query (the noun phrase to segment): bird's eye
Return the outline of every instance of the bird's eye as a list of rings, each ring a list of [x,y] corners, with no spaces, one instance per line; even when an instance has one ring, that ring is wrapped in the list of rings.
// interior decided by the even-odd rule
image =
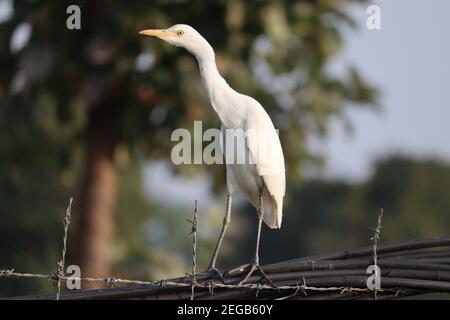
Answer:
[[[182,36],[184,33],[184,31],[180,30],[178,30],[176,34],[179,36]]]

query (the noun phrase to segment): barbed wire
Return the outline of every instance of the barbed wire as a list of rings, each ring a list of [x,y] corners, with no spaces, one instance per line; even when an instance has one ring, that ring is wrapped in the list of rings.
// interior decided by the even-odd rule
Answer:
[[[274,291],[283,290],[302,290],[325,291],[336,291],[347,292],[351,291],[360,292],[367,292],[371,290],[366,288],[348,287],[343,286],[339,287],[321,287],[307,286],[306,282],[301,285],[286,285],[275,287],[271,285],[259,284],[243,284],[239,286],[234,284],[227,284],[210,281],[189,283],[185,283],[167,280],[145,281],[124,279],[112,277],[100,278],[84,277],[68,276],[64,275],[59,278],[61,280],[66,280],[92,282],[102,283],[110,287],[119,284],[131,284],[158,287],[170,286],[177,287],[191,287],[193,286],[199,288],[216,288],[235,289],[244,288],[258,290],[270,290]],[[19,273],[14,271],[14,269],[5,269],[0,271],[0,277],[11,278],[43,278],[51,281],[55,280],[52,273],[48,274]]]
[[[57,279],[57,291],[56,300],[59,300],[61,291],[61,279],[65,274],[65,260],[67,249],[68,230],[69,228],[71,216],[71,211],[72,207],[73,197],[69,198],[69,202],[68,206],[66,210],[66,213],[62,222],[64,227],[63,245],[62,252],[61,260],[57,261],[58,267],[57,273],[53,274],[53,279]]]
[[[195,200],[194,209],[194,216],[192,221],[188,220],[192,225],[192,228],[190,233],[193,235],[192,250],[192,281],[191,296],[191,300],[194,300],[195,296],[195,288],[197,281],[196,281],[197,249],[197,239],[198,221],[197,200]]]
[[[124,290],[133,286],[143,286],[143,292],[160,297],[186,298],[191,300],[197,297],[201,299],[218,298],[240,298],[252,296],[259,298],[262,291],[274,294],[276,299],[298,299],[300,291],[306,298],[309,292],[314,293],[313,297],[317,297],[317,294],[335,292],[337,296],[327,295],[322,298],[357,298],[373,292],[366,285],[367,274],[365,269],[371,262],[377,267],[383,267],[383,288],[374,290],[373,298],[378,299],[378,292],[389,298],[432,291],[450,292],[450,251],[430,251],[431,248],[450,246],[450,237],[416,240],[380,246],[379,241],[382,225],[383,209],[379,213],[377,226],[372,229],[374,233],[371,239],[375,243],[370,247],[336,252],[318,256],[290,260],[263,266],[265,270],[277,284],[276,288],[266,283],[260,283],[263,277],[256,275],[252,276],[247,283],[237,286],[241,275],[226,273],[225,281],[206,273],[197,273],[197,252],[198,208],[196,200],[194,206],[193,220],[188,220],[192,225],[192,273],[180,278],[151,281],[124,279],[112,276],[96,278],[68,275],[64,272],[67,249],[67,244],[73,198],[70,198],[63,222],[64,232],[62,253],[57,271],[46,274],[17,272],[15,268],[0,270],[0,278],[25,279],[35,278],[46,279],[58,285],[56,296],[57,301],[61,298],[61,281],[97,282],[110,288],[118,287],[110,290]],[[180,290],[189,289],[189,297],[181,292],[174,296],[169,293],[164,295],[159,293],[158,288]],[[83,296],[83,291],[63,294],[65,298]],[[202,291],[196,296],[195,288],[206,291],[207,295]],[[109,292],[103,292],[98,295],[109,294]],[[126,292],[127,297],[134,292]],[[292,292],[286,295],[286,291]]]

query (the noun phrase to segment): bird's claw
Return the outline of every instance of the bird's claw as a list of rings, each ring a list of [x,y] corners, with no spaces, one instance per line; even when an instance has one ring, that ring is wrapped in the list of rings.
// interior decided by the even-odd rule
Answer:
[[[268,276],[257,262],[252,263],[247,265],[247,269],[249,269],[245,276],[237,285],[237,287],[239,287],[243,285],[250,277],[254,272],[258,270],[264,280],[265,279],[273,288],[277,288],[277,286]],[[242,267],[239,267],[238,270],[242,270]],[[233,269],[231,272],[232,272],[238,269]]]
[[[214,275],[218,275],[223,283],[225,284],[225,282],[224,275],[215,267],[210,266],[206,271],[206,273],[212,274]]]

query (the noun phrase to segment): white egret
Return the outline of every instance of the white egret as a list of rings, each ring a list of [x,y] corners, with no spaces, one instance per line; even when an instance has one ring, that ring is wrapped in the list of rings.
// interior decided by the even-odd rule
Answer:
[[[149,29],[141,31],[140,34],[157,37],[169,43],[186,49],[197,58],[203,83],[207,91],[210,101],[222,124],[221,128],[225,146],[231,142],[224,131],[231,130],[243,130],[245,134],[245,152],[247,156],[247,163],[236,163],[235,158],[226,159],[227,187],[228,192],[226,213],[220,235],[208,270],[215,272],[222,276],[216,267],[216,263],[223,240],[231,219],[231,212],[233,192],[237,189],[254,205],[258,213],[258,226],[254,261],[249,266],[248,272],[240,283],[246,282],[254,271],[259,270],[268,281],[273,284],[261,268],[259,262],[259,246],[262,222],[271,228],[276,229],[281,228],[283,199],[285,194],[285,173],[283,153],[278,135],[270,118],[260,103],[251,97],[239,93],[232,89],[220,74],[216,66],[214,50],[208,42],[192,27],[182,24],[178,24],[166,29]],[[252,135],[247,133],[253,130]]]

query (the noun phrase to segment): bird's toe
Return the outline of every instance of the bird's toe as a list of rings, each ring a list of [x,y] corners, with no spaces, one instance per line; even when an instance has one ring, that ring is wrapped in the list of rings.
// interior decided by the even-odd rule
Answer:
[[[223,283],[225,283],[224,275],[215,267],[209,267],[206,271],[207,274],[213,277],[218,276]]]
[[[256,271],[259,271],[260,275],[259,279],[255,279],[255,281],[259,280],[259,281],[263,279],[271,285],[272,287],[277,288],[277,286],[269,277],[258,263],[254,263],[246,265],[246,268],[243,268],[239,267],[233,270],[239,270],[241,274],[245,269],[249,270],[245,273],[245,276],[238,282],[237,286],[239,287],[246,283],[250,278]]]

